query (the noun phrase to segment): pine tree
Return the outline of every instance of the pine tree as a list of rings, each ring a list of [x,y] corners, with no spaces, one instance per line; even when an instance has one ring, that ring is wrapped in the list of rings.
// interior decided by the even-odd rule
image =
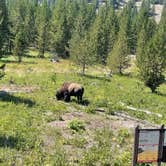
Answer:
[[[118,36],[118,39],[108,57],[108,58],[107,62],[109,67],[111,71],[111,72],[121,74],[123,74],[123,70],[127,68],[129,63],[129,59],[128,55],[129,51],[127,43],[127,36],[123,29],[121,29]]]
[[[105,65],[108,54],[112,49],[116,38],[119,27],[118,29],[118,23],[116,15],[114,10],[112,6],[106,5],[100,8],[99,9],[98,14],[90,30],[90,34],[93,41],[92,49],[96,57],[98,62]]]
[[[9,34],[9,24],[8,17],[8,13],[6,5],[6,1],[5,0],[1,0],[0,3],[0,58],[2,55],[3,48],[5,44],[7,41]]]
[[[22,1],[18,2],[18,13],[16,27],[16,32],[14,42],[14,55],[17,56],[18,56],[18,61],[19,63],[22,62],[22,58],[25,54],[26,50],[28,46],[27,39],[27,31],[25,22],[26,14],[26,6],[25,1]]]
[[[92,65],[95,61],[95,57],[91,49],[91,44],[92,42],[90,38],[90,34],[87,32],[84,37],[80,39],[78,36],[73,39],[73,44],[72,42],[70,46],[71,52],[71,57],[73,61],[74,59],[74,63],[75,61],[77,65],[81,66],[82,70],[82,74],[85,74],[85,70],[87,66]],[[76,45],[75,43],[77,43],[77,47]]]
[[[53,16],[51,20],[51,34],[52,38],[51,41],[51,45],[52,51],[63,57],[66,57],[67,55],[67,48],[69,47],[68,42],[71,38],[71,31],[72,25],[71,27],[72,22],[74,25],[74,19],[76,16],[76,14],[75,1],[69,2],[71,1],[67,2],[64,0],[58,0],[53,12]]]
[[[110,23],[108,28],[110,28],[109,34],[110,33],[108,36],[109,36],[108,52],[108,54],[112,51],[118,35],[119,29],[119,21],[114,9],[112,7],[111,5],[108,17],[108,20],[110,20]]]
[[[132,12],[136,14],[135,15],[132,22],[131,30],[132,32],[129,38],[131,38],[132,39],[130,43],[132,43],[131,46],[131,53],[134,53],[135,54],[137,50],[137,48],[140,32],[141,31],[143,26],[148,22],[151,10],[150,3],[150,1],[148,0],[143,0],[140,8],[137,13],[137,9],[134,8],[135,12]]]
[[[44,58],[45,51],[49,48],[48,47],[50,40],[49,41],[50,37],[50,32],[49,34],[50,27],[50,23],[51,13],[50,9],[46,0],[44,0],[41,5],[38,6],[37,16],[36,20],[37,18],[37,31],[38,33],[37,40],[39,52],[38,56],[41,58]]]
[[[144,64],[143,64],[145,56],[145,49],[147,44],[152,38],[156,30],[156,24],[154,20],[148,19],[146,23],[144,23],[140,32],[137,46],[136,56],[137,62],[136,60],[137,66],[140,70],[144,70],[143,67],[144,69]]]
[[[145,24],[142,28],[141,32],[145,32],[140,36],[138,44],[139,43],[138,47],[137,56],[137,65],[139,69],[141,78],[144,82],[146,86],[150,88],[152,92],[156,92],[157,87],[164,81],[164,75],[163,73],[165,69],[166,65],[166,34],[165,36],[166,30],[164,26],[163,25],[165,24],[160,23],[160,24],[156,31],[156,25],[154,21],[154,20],[149,19],[148,23]],[[163,21],[162,19],[161,22]]]
[[[26,35],[24,30],[26,29],[21,25],[20,24],[19,30],[16,35],[14,43],[14,55],[18,56],[18,61],[19,63],[22,62],[22,58],[25,54],[27,46],[27,40]]]
[[[84,0],[78,4],[79,10],[77,18],[75,24],[74,28],[74,32],[72,33],[72,37],[69,44],[69,49],[71,57],[76,63],[82,66],[82,70],[83,74],[84,74],[86,66],[89,65],[91,65],[94,61],[94,54],[92,54],[93,50],[91,49],[91,45],[93,42],[90,37],[90,35],[89,30],[93,22],[95,15],[95,4],[90,4],[90,5]]]
[[[30,2],[27,4],[28,8],[26,19],[26,29],[28,37],[28,41],[29,45],[34,46],[35,46],[36,38],[37,38],[37,34],[36,19],[36,8],[37,10],[36,4],[33,0],[32,2]]]
[[[137,42],[137,35],[135,30],[135,26],[136,20],[138,13],[137,8],[134,3],[136,2],[130,2],[129,5],[129,10],[127,28],[128,44],[128,49],[129,47],[130,54],[135,54],[136,50]]]
[[[154,25],[149,23],[149,29],[148,27],[146,31],[149,32],[143,35],[150,37],[148,38],[150,39],[146,42],[144,42],[144,47],[142,47],[142,51],[138,56],[137,61],[140,72],[141,79],[144,81],[145,85],[149,87],[150,88],[152,92],[156,92],[157,87],[159,87],[164,81],[164,71],[166,68],[166,18],[166,8],[164,7],[160,23],[156,32],[154,32]]]
[[[136,32],[138,36],[141,30],[143,25],[146,24],[147,20],[148,21],[150,14],[150,0],[143,0],[142,5],[141,3],[141,7],[137,16],[136,21],[135,20],[136,26],[135,24],[136,28],[135,30]]]
[[[72,39],[71,37],[69,48],[71,57],[76,63],[82,67],[82,72],[84,75],[86,66],[91,65],[95,60],[95,56],[94,56],[92,47],[93,43],[91,36],[91,30],[90,32],[91,26],[95,17],[95,10],[96,10],[94,6],[96,5],[95,2],[91,4],[89,4],[85,1],[83,1],[78,4],[79,8],[79,11],[76,22],[75,23],[74,31],[72,34]]]
[[[159,29],[159,30],[153,38],[148,44],[146,48],[144,56],[144,60],[142,63],[141,73],[141,77],[145,84],[145,85],[149,87],[153,93],[156,92],[157,87],[164,82],[164,71],[166,67],[166,48],[163,36],[164,32]]]
[[[159,28],[162,29],[164,30],[162,31],[166,31],[166,2],[165,5],[164,5],[161,17],[161,19],[159,24]],[[166,33],[164,33],[165,39],[166,37]]]
[[[110,51],[109,55],[107,59],[107,62],[110,69],[113,73],[116,73],[123,74],[123,70],[128,67],[129,60],[129,56],[128,55],[130,50],[129,47],[129,40],[128,36],[130,28],[129,29],[129,25],[130,11],[131,5],[125,7],[120,15],[120,22],[119,20],[120,29],[118,35],[117,40]]]

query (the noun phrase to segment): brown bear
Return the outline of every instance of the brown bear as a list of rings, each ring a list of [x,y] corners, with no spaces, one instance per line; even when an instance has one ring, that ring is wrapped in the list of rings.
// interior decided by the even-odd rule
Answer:
[[[63,100],[67,102],[69,102],[72,95],[73,96],[77,97],[77,99],[79,103],[82,102],[82,98],[84,91],[84,89],[80,84],[76,83],[72,83],[67,82],[63,83],[63,84],[59,90],[57,90],[56,95],[57,100]]]

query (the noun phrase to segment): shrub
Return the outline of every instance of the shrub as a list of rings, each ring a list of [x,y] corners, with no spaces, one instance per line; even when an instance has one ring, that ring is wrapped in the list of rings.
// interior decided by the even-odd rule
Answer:
[[[69,128],[77,132],[83,130],[85,130],[85,126],[82,121],[80,121],[76,119],[71,121],[70,121],[68,125]]]

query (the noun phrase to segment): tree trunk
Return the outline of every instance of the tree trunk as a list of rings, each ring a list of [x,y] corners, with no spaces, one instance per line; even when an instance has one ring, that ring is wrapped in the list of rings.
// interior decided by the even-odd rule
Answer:
[[[85,64],[83,64],[82,69],[82,73],[84,76],[85,72],[85,66],[86,68]]]
[[[21,63],[22,61],[22,56],[19,55],[18,58],[18,62]]]
[[[11,53],[12,51],[12,42],[9,38],[8,43],[8,52]]]
[[[156,93],[156,87],[150,87],[150,88],[152,92],[152,93]]]
[[[45,50],[44,47],[40,50],[39,51],[39,55],[37,55],[41,58],[45,58],[44,57]]]
[[[122,75],[123,75],[122,71],[122,67],[120,65],[119,70],[119,74]]]
[[[0,58],[2,58],[2,50],[0,48]]]

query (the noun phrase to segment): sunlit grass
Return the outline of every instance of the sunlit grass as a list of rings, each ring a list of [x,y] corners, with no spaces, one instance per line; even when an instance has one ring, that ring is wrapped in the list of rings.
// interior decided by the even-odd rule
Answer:
[[[72,112],[72,109],[82,112],[94,113],[94,109],[98,107],[104,108],[108,114],[114,112],[122,111],[128,113],[132,116],[142,119],[161,124],[166,122],[165,114],[166,92],[166,86],[164,83],[159,89],[160,94],[152,94],[149,88],[145,87],[141,81],[133,75],[129,76],[122,76],[114,75],[110,79],[106,75],[108,69],[101,66],[92,66],[87,69],[85,77],[79,74],[79,67],[75,66],[71,61],[60,59],[60,63],[54,63],[50,62],[48,54],[46,59],[38,59],[36,50],[32,50],[28,53],[33,56],[23,58],[23,63],[18,64],[14,56],[10,56],[2,59],[1,62],[7,62],[6,73],[5,77],[1,80],[0,85],[5,85],[10,88],[10,81],[12,80],[16,86],[29,87],[36,87],[33,93],[17,93],[6,96],[0,96],[0,164],[5,165],[11,165],[13,162],[16,165],[39,165],[54,164],[60,162],[63,164],[67,162],[68,155],[63,152],[63,141],[62,133],[48,126],[48,122],[56,120],[60,120],[62,115],[66,112]],[[98,136],[97,133],[95,138],[100,135],[97,141],[102,144],[102,149],[96,149],[95,145],[87,151],[83,150],[83,158],[78,161],[79,165],[86,163],[97,162],[97,158],[100,156],[100,164],[109,162],[110,158],[114,163],[116,158],[114,155],[115,151],[108,150],[110,145],[108,147],[109,139],[108,134],[113,132],[111,131],[102,131]],[[57,102],[55,98],[55,92],[57,88],[59,88],[64,81],[77,82],[83,85],[85,89],[84,100],[86,105],[80,106],[74,100],[68,104],[61,102]],[[123,145],[127,152],[123,152],[122,155],[117,158],[117,162],[128,164],[131,157],[130,144],[125,143]],[[128,110],[122,105],[119,103],[125,103],[125,104],[136,108],[145,109],[154,112],[159,113],[164,116],[160,118],[153,115],[147,115],[144,113]],[[85,147],[86,141],[84,138],[80,146],[77,146],[81,140],[71,139],[72,144],[76,144],[75,147],[81,148]],[[43,143],[45,137],[52,140],[55,144],[47,146]],[[105,140],[102,140],[102,135],[106,135]],[[47,113],[53,114],[48,118]],[[118,149],[115,154],[119,154]],[[112,138],[114,134],[109,137]]]

